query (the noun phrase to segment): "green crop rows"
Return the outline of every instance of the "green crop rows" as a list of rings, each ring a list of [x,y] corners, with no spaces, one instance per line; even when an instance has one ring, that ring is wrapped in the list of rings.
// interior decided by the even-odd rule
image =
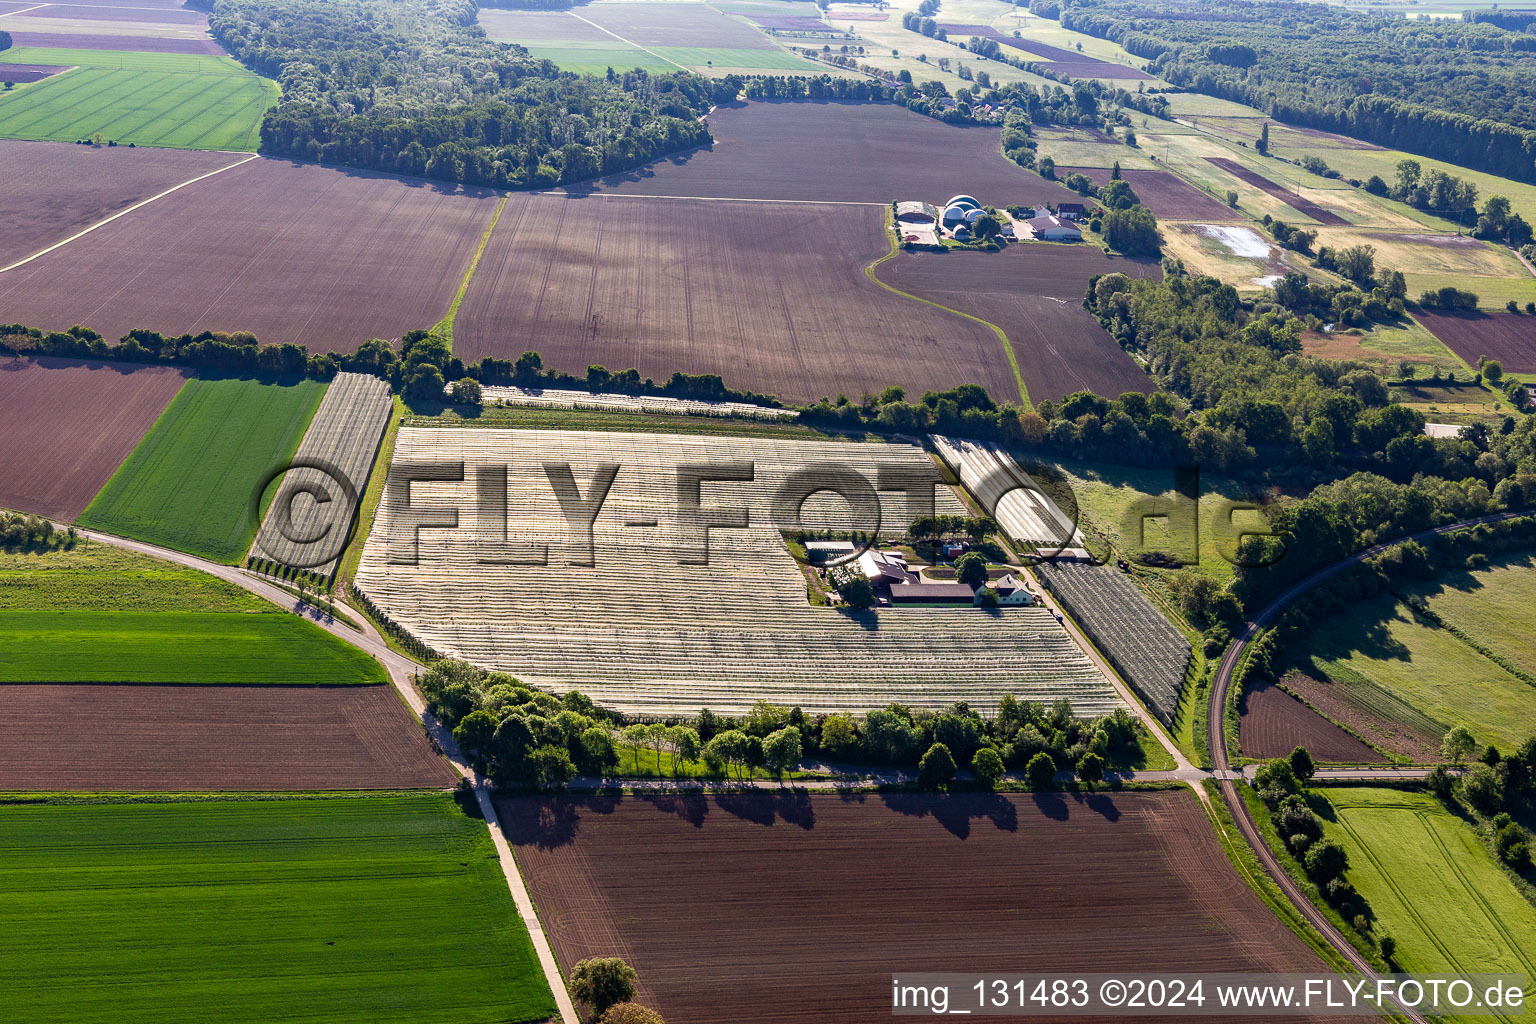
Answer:
[[[175,611],[186,612],[278,612],[277,607],[233,584],[204,572],[103,543],[83,541],[71,547],[41,552],[0,550],[0,609]]]
[[[0,94],[0,137],[74,142],[99,135],[105,140],[168,148],[255,151],[259,142],[258,128],[265,110],[277,101],[277,87],[226,58],[205,55],[155,54],[23,48],[5,53],[6,61],[56,64],[77,69]]]
[[[0,634],[7,639],[0,647],[0,682],[49,682],[264,684],[368,684],[386,682],[383,668],[364,653],[337,640],[313,624],[291,614],[0,610]]]
[[[244,557],[259,524],[259,515],[252,515],[252,494],[292,457],[326,387],[312,380],[284,386],[239,379],[189,381],[79,519],[83,525],[234,564]]]
[[[1350,858],[1348,877],[1370,904],[1378,933],[1392,935],[1398,943],[1397,959],[1405,971],[1419,973],[1536,973],[1532,942],[1536,935],[1536,912],[1498,867],[1473,830],[1428,795],[1376,789],[1340,789],[1326,792],[1338,821],[1324,827],[1328,837],[1342,842]]]
[[[556,1008],[510,895],[484,822],[466,817],[446,794],[256,801],[12,806],[0,818],[0,858],[6,865],[0,933],[7,936],[0,971],[6,1019],[77,1024],[324,1021],[328,1024],[442,1021],[473,1022],[544,1020]]]

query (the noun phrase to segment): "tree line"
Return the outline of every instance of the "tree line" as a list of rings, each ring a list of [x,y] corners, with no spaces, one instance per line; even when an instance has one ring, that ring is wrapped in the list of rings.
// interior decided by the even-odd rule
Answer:
[[[559,788],[581,773],[598,776],[665,771],[669,761],[675,774],[686,764],[701,762],[717,776],[746,779],[762,768],[782,776],[808,757],[869,767],[917,770],[921,784],[939,789],[967,769],[984,785],[995,785],[1009,769],[1023,770],[1034,789],[1050,789],[1058,771],[1071,769],[1090,787],[1103,779],[1106,764],[1138,751],[1140,725],[1124,708],[1100,719],[1079,718],[1065,699],[1048,706],[1003,696],[995,716],[986,719],[962,702],[932,713],[895,704],[863,714],[806,715],[801,709],[759,702],[739,720],[704,711],[694,718],[639,722],[599,708],[574,690],[561,697],[529,687],[505,673],[489,672],[460,661],[444,660],[433,663],[417,682],[434,715],[447,726],[475,765],[500,784]]]
[[[210,11],[210,31],[238,61],[281,84],[281,100],[265,116],[260,130],[263,153],[499,188],[533,188],[577,181],[638,166],[664,154],[706,143],[710,135],[699,118],[730,88],[689,73],[654,75],[638,70],[598,78],[565,73],[521,47],[489,40],[478,26],[475,0],[341,0],[319,5],[300,0],[217,0]]]
[[[1153,60],[1151,71],[1177,86],[1255,106],[1278,119],[1332,131],[1524,181],[1536,181],[1536,35],[1480,21],[1404,18],[1399,15],[1355,11],[1332,5],[1256,0],[1149,2],[1145,0],[1038,0],[1030,6],[1038,15],[1058,17],[1064,27],[1117,42],[1132,53]]]

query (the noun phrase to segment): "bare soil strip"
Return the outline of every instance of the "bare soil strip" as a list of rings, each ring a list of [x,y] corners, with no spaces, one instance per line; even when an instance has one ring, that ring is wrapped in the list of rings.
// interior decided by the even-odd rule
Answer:
[[[1264,758],[1287,756],[1296,746],[1305,746],[1315,759],[1321,762],[1356,763],[1380,763],[1386,760],[1380,753],[1270,682],[1263,682],[1244,693],[1239,705],[1241,749],[1246,756]]]
[[[0,483],[0,506],[68,521],[77,517],[174,397],[186,378],[177,368],[44,358],[38,360],[0,356]]]
[[[446,761],[432,751],[420,726],[389,686],[289,688],[214,686],[7,685],[0,688],[8,713],[0,718],[0,790],[189,791],[446,788],[458,778]]]
[[[1287,189],[1230,158],[1220,157],[1206,157],[1207,161],[1246,183],[1254,186],[1317,222],[1326,225],[1349,225],[1346,219]]]
[[[63,239],[67,240],[142,201],[162,197],[209,172],[232,166],[238,161],[226,153],[168,149],[86,146],[52,142],[0,140],[0,178],[6,185],[0,192],[0,221],[7,227],[0,235],[0,268],[11,269],[18,261]],[[13,68],[29,66],[6,65],[3,72],[9,77]]]
[[[783,791],[511,798],[497,803],[563,969],[591,955],[621,955],[640,972],[640,1000],[675,1024],[865,1024],[889,1014],[892,971],[1091,971],[1111,962],[1135,964],[1137,971],[1295,971],[1319,969],[1317,958],[1268,909],[1231,868],[1196,800],[1185,791],[1117,795],[842,794]]]

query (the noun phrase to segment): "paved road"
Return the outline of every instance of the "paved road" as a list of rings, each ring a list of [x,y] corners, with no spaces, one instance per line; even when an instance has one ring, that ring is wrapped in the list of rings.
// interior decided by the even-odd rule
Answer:
[[[1374,968],[1311,902],[1281,864],[1260,833],[1236,787],[1227,748],[1225,709],[1234,672],[1244,652],[1263,627],[1274,621],[1297,597],[1354,565],[1407,541],[1428,539],[1482,524],[1512,518],[1520,513],[1500,513],[1446,525],[1373,546],[1315,572],[1279,595],[1246,625],[1219,663],[1213,680],[1209,707],[1208,738],[1222,795],[1246,839],[1268,873],[1305,918],[1336,948],[1337,952],[1368,977],[1377,977]],[[1428,769],[1348,769],[1318,773],[1321,778],[1403,778],[1422,777]],[[1425,1024],[1425,1018],[1414,1010],[1402,1010],[1415,1024]]]
[[[384,639],[361,612],[353,612],[364,628],[360,631],[248,571],[159,546],[77,527],[77,533],[90,541],[144,553],[216,576],[312,621],[327,632],[375,657],[386,669],[392,683],[459,774],[473,783],[480,810],[487,822],[509,890],[531,936],[548,984],[555,996],[562,1024],[579,1024],[580,1019],[571,1000],[547,938],[515,862],[508,839],[496,813],[488,782],[467,763],[450,732],[431,714],[415,683],[415,678],[425,667],[389,648]]]

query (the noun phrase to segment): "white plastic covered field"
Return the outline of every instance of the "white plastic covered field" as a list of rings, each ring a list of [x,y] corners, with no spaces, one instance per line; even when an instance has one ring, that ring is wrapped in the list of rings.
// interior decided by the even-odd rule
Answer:
[[[758,698],[811,711],[863,710],[895,701],[932,709],[960,699],[986,711],[1005,693],[1043,702],[1067,696],[1080,714],[1100,715],[1122,705],[1117,695],[1048,612],[1036,608],[902,607],[858,614],[809,605],[805,578],[784,545],[774,513],[790,494],[852,472],[871,484],[935,473],[931,459],[916,445],[664,434],[404,427],[399,434],[391,474],[453,475],[462,461],[463,480],[418,480],[409,491],[388,485],[356,581],[388,616],[438,650],[555,690],[579,689],[604,706],[636,713],[744,712]],[[749,465],[754,479],[703,483],[697,491],[704,513],[748,515],[749,526],[708,530],[708,565],[682,564],[702,554],[678,470],[707,464],[739,474]],[[570,468],[566,504],[590,502],[599,466],[617,466],[587,546],[584,529],[568,525],[545,465]],[[848,503],[822,491],[803,505],[802,525],[848,528]],[[900,491],[879,491],[883,531],[901,531],[914,512]],[[935,505],[938,512],[964,511],[952,493],[941,485]],[[535,557],[530,545],[545,546],[548,565],[523,564]],[[458,526],[416,528],[425,519],[450,522],[456,512]]]

